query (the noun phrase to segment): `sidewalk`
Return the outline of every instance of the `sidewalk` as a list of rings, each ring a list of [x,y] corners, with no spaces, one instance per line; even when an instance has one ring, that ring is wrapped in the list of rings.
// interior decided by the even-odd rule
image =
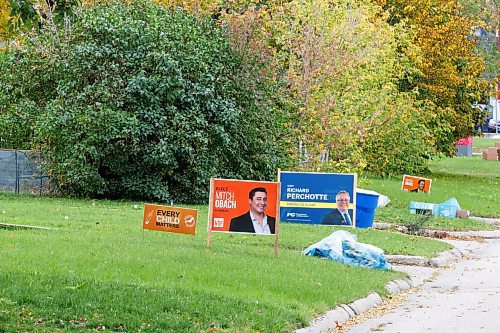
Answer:
[[[500,292],[498,281],[500,274],[500,241],[496,239],[487,239],[475,244],[476,248],[470,256],[436,271],[435,275],[421,286],[386,298],[382,304],[363,314],[348,321],[340,328],[331,332],[358,333],[384,332],[389,333],[438,333],[447,332],[460,333],[483,332],[498,332],[500,325],[500,304],[498,296]],[[459,246],[468,242],[459,241]]]
[[[500,230],[492,231],[456,232],[449,232],[447,233],[454,236],[469,237],[474,237],[474,240],[457,240],[441,239],[455,246],[452,250],[440,253],[438,257],[429,260],[423,257],[407,256],[400,255],[396,256],[386,256],[387,261],[392,264],[392,269],[404,272],[408,274],[409,278],[401,280],[395,280],[388,283],[385,287],[392,294],[397,294],[409,289],[419,287],[432,278],[434,274],[449,264],[470,256],[481,248],[481,243],[477,240],[481,238],[488,239],[500,239]],[[353,302],[349,304],[341,304],[336,308],[327,312],[321,316],[313,320],[308,327],[296,330],[294,333],[317,333],[332,332],[346,321],[359,315],[382,303],[382,298],[376,293],[372,293],[366,297]]]

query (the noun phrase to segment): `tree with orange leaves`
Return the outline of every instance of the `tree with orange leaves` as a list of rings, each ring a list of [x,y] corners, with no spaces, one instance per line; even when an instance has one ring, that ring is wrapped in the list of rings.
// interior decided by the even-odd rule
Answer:
[[[436,141],[436,146],[439,151],[450,155],[454,154],[456,140],[474,134],[474,123],[484,115],[473,107],[473,103],[482,100],[487,96],[489,83],[482,78],[485,68],[483,59],[476,53],[476,42],[473,36],[472,29],[475,23],[471,18],[464,16],[456,0],[386,0],[384,7],[390,14],[389,22],[402,24],[414,34],[413,45],[401,47],[401,52],[408,56],[414,69],[413,73],[408,73],[400,83],[400,90],[405,91],[417,91],[419,100],[423,102],[421,110],[428,114],[425,118],[427,128],[431,130]]]

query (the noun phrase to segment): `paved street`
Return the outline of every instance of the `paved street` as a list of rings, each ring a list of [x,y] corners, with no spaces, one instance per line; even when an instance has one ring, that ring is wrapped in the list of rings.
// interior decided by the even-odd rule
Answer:
[[[472,248],[473,252],[470,258],[452,264],[447,268],[439,270],[436,275],[420,287],[416,293],[408,293],[407,301],[380,317],[369,319],[347,331],[351,333],[370,332],[399,332],[404,333],[419,332],[451,332],[455,333],[468,332],[500,332],[500,239],[490,239],[483,242],[475,242],[455,241],[454,245],[460,248]]]

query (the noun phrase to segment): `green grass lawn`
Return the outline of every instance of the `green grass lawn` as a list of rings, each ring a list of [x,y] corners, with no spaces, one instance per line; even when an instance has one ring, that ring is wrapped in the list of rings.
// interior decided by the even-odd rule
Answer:
[[[94,332],[98,330],[136,332],[287,332],[307,324],[312,317],[336,306],[365,296],[373,291],[385,295],[384,285],[390,280],[403,277],[403,273],[359,268],[302,255],[300,251],[340,228],[281,223],[279,257],[273,257],[274,237],[214,233],[211,248],[206,250],[206,236],[207,206],[199,206],[199,223],[196,236],[142,230],[142,209],[134,210],[132,202],[74,200],[20,196],[0,193],[0,222],[49,227],[54,230],[0,229],[0,332]],[[433,240],[377,230],[347,229],[357,234],[359,241],[382,247],[388,254],[408,253],[432,257],[437,253],[449,249],[449,245]]]
[[[500,143],[500,138],[482,137],[474,137],[472,147],[473,145],[473,151],[476,152],[480,152],[486,148],[493,147],[495,147],[495,143]]]
[[[409,213],[409,201],[417,201],[433,203],[441,203],[455,196],[462,209],[470,210],[471,215],[496,218],[500,217],[500,204],[498,204],[500,196],[500,163],[493,161],[485,161],[476,155],[471,157],[463,157],[447,158],[437,161],[432,166],[432,174],[418,175],[432,179],[432,186],[429,194],[405,192],[401,190],[402,177],[389,179],[361,178],[359,187],[374,190],[389,197],[391,201],[386,207],[377,209],[375,219],[377,221],[389,222],[402,224],[415,217]],[[454,219],[432,218],[429,227],[447,230],[465,230],[494,229],[494,226],[468,219]]]
[[[383,286],[389,281],[404,276],[401,272],[364,269],[302,255],[303,249],[341,228],[284,223],[280,225],[279,257],[273,257],[274,237],[246,235],[213,234],[211,249],[206,249],[207,205],[199,206],[199,222],[196,236],[142,230],[142,203],[134,210],[132,201],[78,200],[0,194],[0,222],[54,228],[49,230],[0,229],[0,332],[93,332],[102,330],[120,332],[289,332],[306,325],[313,317],[342,303],[348,303],[375,291],[382,295],[388,293]],[[484,161],[476,157],[443,159],[433,164],[431,174],[423,176],[433,179],[431,194],[408,193],[401,190],[401,179],[359,178],[359,186],[387,195],[391,200],[389,206],[376,210],[376,220],[403,224],[416,217],[408,212],[409,201],[442,202],[454,196],[463,208],[478,216],[500,217],[500,208],[498,204],[500,171],[492,161]],[[356,234],[359,241],[379,246],[388,254],[410,254],[433,258],[437,253],[450,249],[450,245],[439,241],[386,231],[343,228]],[[493,229],[493,226],[468,219],[443,219],[433,218],[430,227],[449,230]]]
[[[500,178],[500,163],[497,161],[490,161],[482,160],[481,156],[462,157],[448,158],[437,161],[432,167],[432,173],[430,176],[446,178],[450,176],[458,176],[465,184],[472,185],[475,184],[469,184],[469,179],[474,182],[478,179],[484,178],[487,184],[495,185],[495,180],[497,185]]]

